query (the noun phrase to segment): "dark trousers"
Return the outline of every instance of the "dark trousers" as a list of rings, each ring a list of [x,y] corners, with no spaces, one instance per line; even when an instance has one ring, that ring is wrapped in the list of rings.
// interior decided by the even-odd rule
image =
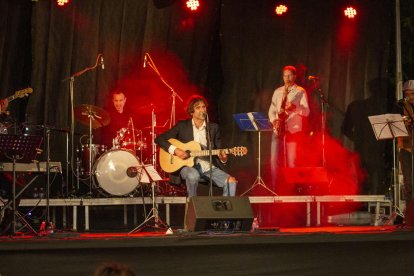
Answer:
[[[411,204],[413,194],[412,191],[413,190],[412,183],[412,157],[410,152],[403,149],[401,149],[400,152],[399,157],[401,165],[403,175],[404,189],[404,194],[407,206],[410,202]]]

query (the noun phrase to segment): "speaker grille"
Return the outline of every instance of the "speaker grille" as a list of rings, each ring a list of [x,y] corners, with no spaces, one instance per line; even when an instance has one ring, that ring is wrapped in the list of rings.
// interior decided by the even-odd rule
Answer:
[[[191,198],[187,208],[186,219],[186,228],[190,231],[206,231],[210,230],[217,231],[226,231],[230,230],[235,231],[250,231],[253,218],[253,212],[248,197],[217,197],[197,196]]]

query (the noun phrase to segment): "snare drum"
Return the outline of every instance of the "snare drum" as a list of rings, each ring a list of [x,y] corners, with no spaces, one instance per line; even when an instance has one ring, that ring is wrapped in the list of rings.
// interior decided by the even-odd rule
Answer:
[[[100,188],[101,188],[106,192],[112,195],[121,196],[129,194],[138,186],[139,180],[136,174],[130,173],[131,169],[137,169],[140,165],[140,161],[131,151],[125,150],[113,149],[103,154],[96,163],[94,173],[95,171],[95,176]]]
[[[85,176],[89,176],[90,169],[89,154],[90,150],[89,149],[89,144],[84,144],[86,145],[81,145],[79,149],[77,150],[78,158],[80,169],[79,174]],[[92,148],[91,156],[92,164],[92,169],[96,161],[103,153],[107,151],[107,146],[98,144],[92,144],[91,148]]]

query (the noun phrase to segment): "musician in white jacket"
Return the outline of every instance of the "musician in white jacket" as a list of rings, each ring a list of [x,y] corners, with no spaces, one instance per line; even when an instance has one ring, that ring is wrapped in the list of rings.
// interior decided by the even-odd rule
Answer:
[[[306,94],[306,91],[295,83],[296,77],[296,67],[289,65],[282,68],[282,73],[284,85],[278,88],[274,91],[268,113],[269,119],[273,125],[274,129],[271,146],[271,159],[272,181],[274,184],[276,180],[276,173],[278,166],[289,167],[295,167],[297,154],[298,142],[305,129],[306,121],[310,111]]]

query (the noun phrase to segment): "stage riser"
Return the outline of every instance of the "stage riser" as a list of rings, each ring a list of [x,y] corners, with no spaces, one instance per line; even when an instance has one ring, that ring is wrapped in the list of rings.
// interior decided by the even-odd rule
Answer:
[[[275,196],[249,197],[250,202],[254,208],[254,216],[259,217],[260,226],[279,227],[290,227],[293,225],[285,225],[287,218],[294,216],[291,210],[283,210],[284,206],[288,207],[293,206],[300,211],[296,214],[301,217],[300,226],[324,225],[325,217],[333,213],[326,212],[328,207],[337,204],[346,206],[359,205],[361,206],[367,203],[371,203],[375,205],[375,211],[378,206],[378,217],[380,208],[384,204],[390,207],[391,201],[384,196],[376,195],[371,196]],[[152,203],[151,198],[147,197],[125,197],[121,198],[78,198],[50,199],[49,204],[51,208],[52,217],[57,226],[66,229],[70,228],[75,231],[92,231],[96,221],[102,222],[106,220],[106,211],[101,210],[103,206],[113,206],[108,210],[113,210],[117,209],[118,219],[121,223],[116,223],[128,226],[135,225],[134,218],[139,225],[145,215],[143,210],[142,203],[147,204],[147,213]],[[184,226],[184,206],[186,202],[186,197],[156,197],[156,202],[159,206],[161,218],[169,224],[178,228]],[[37,206],[34,212],[44,212],[44,206],[46,206],[46,200],[30,199],[22,199],[20,203],[20,208]],[[274,208],[283,208],[280,210],[273,210],[269,213],[271,217],[270,223],[266,223],[264,216],[266,211]],[[95,208],[99,210],[99,218],[94,218]],[[134,213],[134,206],[136,206],[136,212]],[[256,210],[261,207],[264,210]]]

